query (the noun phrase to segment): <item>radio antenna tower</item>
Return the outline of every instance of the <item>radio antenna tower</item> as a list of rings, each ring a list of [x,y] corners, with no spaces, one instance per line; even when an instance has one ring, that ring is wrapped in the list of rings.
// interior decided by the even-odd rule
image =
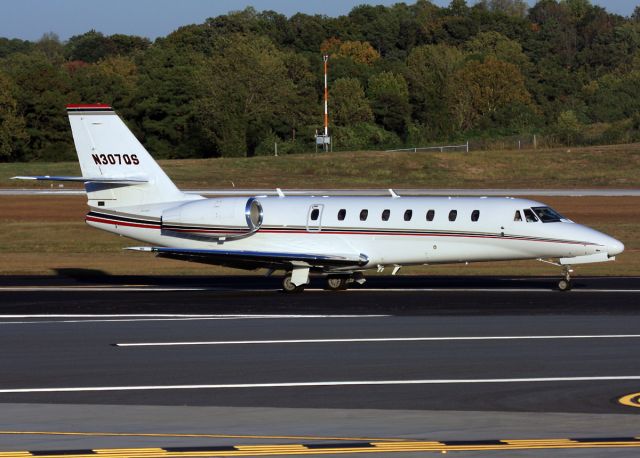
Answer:
[[[316,135],[316,149],[319,144],[323,146],[323,151],[328,151],[331,144],[331,141],[328,130],[328,62],[329,58],[328,54],[323,56],[324,66],[324,131],[322,135]]]

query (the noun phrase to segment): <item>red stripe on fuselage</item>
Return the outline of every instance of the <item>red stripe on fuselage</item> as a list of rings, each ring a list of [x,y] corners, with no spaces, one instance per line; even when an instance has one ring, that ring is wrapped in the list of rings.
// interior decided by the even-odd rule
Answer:
[[[404,236],[427,237],[451,237],[474,238],[500,239],[507,240],[513,240],[534,242],[555,243],[581,245],[598,245],[593,243],[576,241],[550,240],[527,238],[523,236],[480,235],[447,233],[442,234],[436,233],[409,233],[387,232],[363,231],[339,231],[323,230],[319,231],[315,230],[280,230],[260,229],[259,232],[272,233],[327,234],[339,235],[343,234],[348,235],[361,235],[384,236]]]
[[[393,236],[414,237],[445,237],[476,238],[514,240],[532,242],[555,243],[562,244],[585,245],[596,245],[596,244],[585,242],[554,240],[548,240],[532,239],[515,236],[486,235],[456,234],[415,233],[382,232],[362,231],[332,231],[328,230],[322,231],[263,229],[257,231],[262,233],[301,234],[349,235]],[[91,216],[87,216],[85,220],[99,223],[130,227],[153,229],[161,229],[160,225],[135,223],[117,220],[113,220]],[[202,233],[216,233],[220,231],[173,229],[168,229],[175,232]]]
[[[139,223],[135,223],[117,220],[112,220],[91,216],[86,216],[85,221],[97,222],[98,223],[109,224],[119,226],[123,226],[140,228],[155,229],[160,229],[160,225],[143,224]]]

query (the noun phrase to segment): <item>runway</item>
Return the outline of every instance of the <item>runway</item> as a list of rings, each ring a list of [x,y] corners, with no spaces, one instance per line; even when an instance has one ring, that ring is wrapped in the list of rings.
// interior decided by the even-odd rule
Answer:
[[[423,441],[457,441],[510,439],[631,438],[640,434],[640,362],[636,355],[640,342],[640,278],[577,278],[574,292],[553,291],[554,278],[452,277],[372,277],[362,289],[337,293],[322,290],[319,281],[301,296],[278,293],[278,278],[246,277],[209,278],[125,277],[76,277],[3,277],[0,283],[0,410],[5,413],[0,421],[0,450],[103,447],[256,444],[301,444],[300,435],[313,443],[328,441],[318,437],[370,439],[402,438]],[[36,432],[121,432],[124,436],[32,434]],[[167,435],[151,438],[133,434],[142,432],[195,433],[191,438]],[[611,456],[633,456],[633,445],[628,445],[612,451]],[[525,448],[511,456],[540,456]],[[573,456],[568,449],[557,448],[556,456]],[[222,432],[223,437],[197,436]]]

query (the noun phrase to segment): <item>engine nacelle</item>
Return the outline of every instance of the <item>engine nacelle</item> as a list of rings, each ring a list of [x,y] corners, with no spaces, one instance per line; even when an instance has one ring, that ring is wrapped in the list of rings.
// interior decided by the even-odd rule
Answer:
[[[227,198],[206,199],[188,202],[178,206],[165,210],[162,215],[162,231],[174,235],[226,239],[251,235],[259,229],[263,220],[263,210],[259,201],[254,197],[249,198],[243,197],[229,197]]]

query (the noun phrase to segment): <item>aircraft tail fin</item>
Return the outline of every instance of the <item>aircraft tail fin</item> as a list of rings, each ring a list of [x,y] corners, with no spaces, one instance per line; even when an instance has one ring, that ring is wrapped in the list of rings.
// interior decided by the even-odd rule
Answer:
[[[90,206],[115,207],[139,205],[196,199],[201,197],[187,194],[180,191],[110,106],[101,104],[75,104],[66,106],[74,141]],[[78,177],[57,177],[61,178],[80,178]]]

